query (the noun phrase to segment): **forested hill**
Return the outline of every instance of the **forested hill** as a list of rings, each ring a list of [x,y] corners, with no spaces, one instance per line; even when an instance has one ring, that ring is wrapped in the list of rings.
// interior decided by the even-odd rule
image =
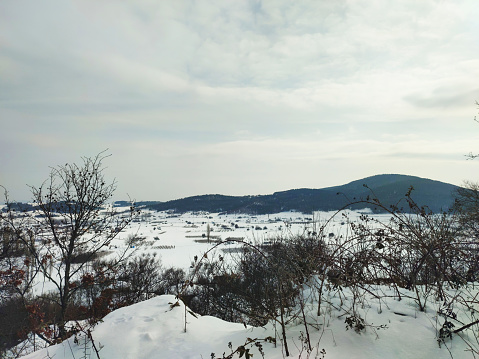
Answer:
[[[384,174],[365,178],[344,185],[319,189],[296,189],[278,192],[268,195],[246,196],[232,196],[213,194],[196,196],[164,202],[143,202],[142,204],[152,209],[159,210],[173,210],[177,212],[198,211],[260,214],[275,213],[292,210],[308,213],[315,211],[323,211],[336,210],[358,200],[377,197],[385,206],[397,204],[407,210],[407,203],[403,200],[410,187],[414,188],[411,195],[412,199],[421,206],[428,206],[433,212],[450,209],[454,201],[454,196],[457,186],[438,181],[406,175]],[[363,203],[351,206],[352,209],[370,208],[379,212],[377,206]]]

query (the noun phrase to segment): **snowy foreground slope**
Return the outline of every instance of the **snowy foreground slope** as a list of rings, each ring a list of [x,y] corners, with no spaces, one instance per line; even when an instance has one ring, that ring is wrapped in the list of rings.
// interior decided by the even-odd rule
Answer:
[[[219,358],[232,353],[227,344],[231,342],[233,350],[244,344],[247,338],[263,338],[275,335],[273,325],[259,328],[245,327],[241,324],[228,323],[216,318],[207,316],[195,316],[187,312],[187,332],[184,332],[185,307],[181,304],[172,308],[170,304],[176,302],[175,297],[171,295],[163,295],[110,313],[92,332],[96,346],[101,348],[100,357],[104,359],[201,358],[212,358],[212,352]],[[424,313],[418,312],[412,303],[406,300],[385,302],[380,305],[371,300],[365,310],[366,323],[376,326],[388,326],[380,329],[369,327],[361,334],[345,329],[344,319],[335,314],[334,305],[324,309],[326,313],[318,318],[318,330],[310,328],[314,348],[310,356],[302,347],[300,336],[304,326],[291,324],[288,330],[288,339],[293,358],[366,358],[370,359],[381,358],[452,358],[474,358],[459,336],[447,342],[448,349],[437,345],[436,336],[434,309]],[[25,357],[29,359],[97,358],[85,336],[77,336],[62,343],[31,354]],[[284,358],[280,340],[276,347],[271,343],[263,343],[264,358]],[[251,351],[255,358],[262,358],[257,348],[253,347]],[[313,309],[315,303],[311,302],[310,320],[314,320]],[[320,353],[323,348],[326,354]]]

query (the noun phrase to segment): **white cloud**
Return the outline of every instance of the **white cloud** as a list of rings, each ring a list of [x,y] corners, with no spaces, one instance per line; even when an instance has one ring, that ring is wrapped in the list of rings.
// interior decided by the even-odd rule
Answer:
[[[18,163],[55,164],[47,158],[66,160],[110,147],[138,169],[149,173],[148,179],[166,176],[163,186],[138,186],[155,197],[169,197],[169,193],[186,193],[193,180],[199,193],[213,185],[227,193],[242,188],[249,193],[266,191],[273,181],[277,190],[314,183],[326,175],[307,166],[328,167],[327,177],[332,180],[334,173],[353,179],[365,174],[365,167],[376,173],[409,168],[436,176],[444,171],[444,179],[453,178],[437,162],[474,150],[476,129],[471,121],[475,112],[474,101],[479,99],[479,64],[477,6],[475,0],[445,1],[273,1],[95,1],[51,0],[35,3],[18,0],[0,3],[0,118],[7,124],[0,134],[0,141],[15,149],[24,148],[14,156]],[[212,162],[221,181],[210,180],[210,171],[202,170]],[[128,172],[116,176],[134,186],[138,179]],[[18,169],[12,160],[4,169],[14,174]],[[196,168],[202,176],[188,176],[188,168]],[[468,176],[470,171],[461,166],[456,175]],[[284,160],[294,169],[285,176]],[[407,161],[418,164],[408,168]]]

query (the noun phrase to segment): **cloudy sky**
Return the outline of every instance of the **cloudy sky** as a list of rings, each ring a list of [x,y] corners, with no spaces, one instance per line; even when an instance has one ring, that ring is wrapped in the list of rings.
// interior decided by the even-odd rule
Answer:
[[[199,194],[216,193],[235,195],[264,194],[300,187],[317,188],[342,184],[371,175],[386,173],[409,174],[457,184],[478,179],[479,161],[466,161],[465,154],[479,151],[479,124],[473,121],[479,110],[475,103],[479,98],[479,2],[475,0],[315,0],[311,1],[257,0],[136,0],[114,1],[80,0],[0,0],[0,181],[17,201],[30,199],[27,185],[39,185],[48,176],[49,166],[81,161],[81,156],[93,156],[106,148],[112,156],[105,160],[107,178],[118,180],[117,197],[141,200],[167,200]]]

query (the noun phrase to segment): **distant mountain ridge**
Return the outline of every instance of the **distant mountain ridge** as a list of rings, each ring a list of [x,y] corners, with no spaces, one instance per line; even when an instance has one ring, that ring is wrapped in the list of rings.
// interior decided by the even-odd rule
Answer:
[[[313,211],[327,211],[340,209],[351,203],[368,198],[377,197],[385,206],[407,204],[400,202],[405,196],[411,186],[415,189],[411,196],[417,204],[428,207],[432,212],[438,212],[450,209],[454,202],[454,194],[458,187],[454,185],[429,179],[413,176],[394,174],[382,174],[354,181],[344,185],[317,189],[295,189],[273,193],[268,195],[244,196],[233,196],[213,194],[195,196],[163,202],[144,202],[138,203],[154,210],[172,210],[178,212],[199,211],[259,214],[276,213],[293,210],[309,214]],[[351,209],[357,209],[370,208],[374,211],[381,211],[375,205],[364,203],[350,205]]]

